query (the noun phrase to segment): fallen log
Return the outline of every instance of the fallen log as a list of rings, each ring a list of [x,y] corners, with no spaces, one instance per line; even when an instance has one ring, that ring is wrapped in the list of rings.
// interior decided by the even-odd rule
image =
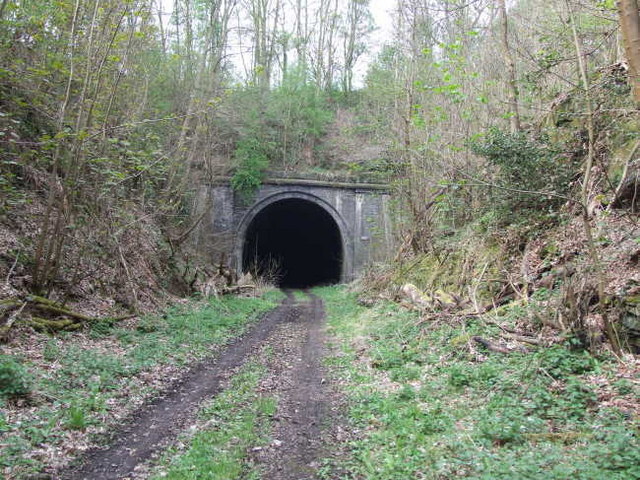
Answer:
[[[135,312],[113,317],[97,318],[74,311],[55,301],[38,295],[27,295],[23,299],[16,297],[0,300],[0,313],[17,308],[11,315],[5,324],[0,327],[0,341],[6,341],[9,332],[24,309],[28,307],[32,312],[37,311],[48,313],[61,318],[44,318],[38,315],[34,315],[24,323],[39,331],[51,333],[58,331],[75,331],[90,323],[108,322],[113,323],[132,318],[139,315]]]
[[[35,328],[43,331],[54,332],[62,330],[76,330],[82,328],[82,324],[70,319],[62,320],[51,320],[39,317],[34,316],[29,323]]]
[[[255,290],[257,287],[254,285],[235,285],[237,286],[225,287],[222,290],[222,294],[233,294],[242,293],[243,290]]]
[[[544,343],[543,341],[537,338],[521,335],[516,334],[512,333],[505,334],[505,336],[509,339],[510,339],[523,343],[525,343],[533,345],[540,345]]]
[[[0,341],[5,342],[7,339],[10,331],[15,322],[20,314],[26,306],[28,304],[24,301],[17,310],[11,314],[6,323],[0,329]]]
[[[523,343],[540,346],[550,346],[554,344],[559,344],[566,340],[565,338],[557,336],[551,337],[543,337],[539,338],[533,337],[526,335],[508,333],[504,335],[506,339],[511,339]]]
[[[482,315],[509,303],[513,301],[517,298],[517,294],[510,294],[494,299],[492,302],[481,307],[479,311],[473,313],[478,315]]]
[[[97,321],[97,319],[71,310],[52,300],[42,297],[34,295],[30,295],[26,298],[36,308],[53,313],[70,317],[86,322],[90,322]]]
[[[15,297],[11,297],[4,299],[0,300],[0,308],[4,309],[7,308],[11,308],[15,306],[19,305],[22,303],[19,298]]]
[[[489,350],[494,352],[506,354],[512,353],[512,350],[490,341],[478,336],[472,336],[472,340],[482,345]]]

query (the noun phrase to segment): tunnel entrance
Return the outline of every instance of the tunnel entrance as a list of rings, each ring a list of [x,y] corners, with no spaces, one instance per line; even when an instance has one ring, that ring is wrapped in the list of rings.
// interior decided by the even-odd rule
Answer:
[[[252,220],[247,229],[243,245],[242,270],[267,277],[282,287],[291,288],[304,288],[316,285],[338,283],[341,279],[343,256],[342,240],[339,228],[333,218],[325,209],[309,200],[291,198],[274,202],[263,209]]]

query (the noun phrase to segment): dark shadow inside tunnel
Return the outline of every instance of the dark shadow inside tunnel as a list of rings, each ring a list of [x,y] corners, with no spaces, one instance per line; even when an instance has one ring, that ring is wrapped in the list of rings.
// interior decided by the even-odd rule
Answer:
[[[308,200],[294,198],[277,201],[267,206],[257,214],[248,227],[244,238],[242,263],[243,271],[263,276],[273,281],[281,287],[294,288],[304,288],[316,285],[338,283],[341,279],[343,255],[341,235],[338,226],[330,214],[320,206]]]

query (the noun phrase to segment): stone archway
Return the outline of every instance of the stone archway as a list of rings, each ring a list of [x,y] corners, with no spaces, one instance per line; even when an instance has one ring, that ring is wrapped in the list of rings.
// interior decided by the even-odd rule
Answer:
[[[268,270],[273,272],[275,268],[279,269],[279,280],[282,286],[299,287],[347,281],[352,276],[353,252],[352,234],[345,221],[332,205],[318,197],[301,191],[290,191],[272,195],[259,201],[248,210],[242,218],[236,231],[235,251],[236,263],[239,271]]]

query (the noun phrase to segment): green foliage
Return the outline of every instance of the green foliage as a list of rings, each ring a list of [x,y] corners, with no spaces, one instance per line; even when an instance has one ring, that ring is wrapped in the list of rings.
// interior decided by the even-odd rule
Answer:
[[[280,85],[268,91],[249,87],[235,91],[228,99],[237,113],[236,132],[239,139],[236,143],[234,156],[235,166],[234,183],[236,190],[251,192],[259,183],[262,173],[268,168],[285,170],[298,165],[303,161],[309,166],[321,164],[321,159],[316,157],[316,147],[333,117],[333,111],[327,94],[319,90],[307,81],[303,70],[295,69],[288,72]],[[223,121],[228,124],[228,118]]]
[[[234,153],[234,159],[236,163],[235,169],[231,180],[231,184],[234,190],[246,198],[252,195],[260,186],[266,171],[269,166],[269,159],[265,149],[265,145],[255,138],[249,138],[239,142]]]
[[[13,399],[26,396],[31,392],[32,388],[33,378],[26,368],[14,358],[3,354],[0,358],[0,397],[7,399]]]
[[[87,425],[87,420],[84,412],[82,408],[76,405],[72,405],[67,411],[67,422],[66,424],[69,429],[76,430],[82,430],[86,429]]]
[[[113,329],[117,322],[113,320],[106,319],[101,321],[93,322],[90,326],[90,334],[92,338],[98,338],[110,335]]]
[[[455,366],[450,369],[449,373],[448,380],[449,385],[456,387],[463,387],[468,385],[472,382],[473,374],[468,370],[459,366]]]
[[[139,332],[147,334],[157,332],[163,329],[165,326],[164,322],[159,318],[151,316],[147,316],[140,320],[135,328]]]
[[[495,210],[500,223],[510,223],[516,219],[516,215],[528,215],[552,209],[566,201],[563,197],[568,194],[571,176],[575,173],[575,165],[558,151],[556,146],[552,145],[547,137],[533,138],[525,132],[508,133],[496,128],[490,128],[483,137],[474,138],[470,143],[470,147],[473,152],[487,159],[495,169],[494,179],[496,187],[491,190],[488,211]]]
[[[564,346],[556,345],[544,351],[540,358],[540,367],[550,375],[555,378],[562,378],[571,375],[587,373],[593,371],[597,366],[597,360],[586,351],[573,351]]]
[[[305,80],[303,71],[297,69],[288,73],[281,85],[276,88],[271,94],[267,108],[267,121],[281,128],[279,141],[281,145],[286,141],[291,143],[295,149],[300,149],[309,140],[316,140],[325,133],[327,125],[333,118],[333,114],[329,106],[329,100],[327,95]],[[299,151],[294,154],[300,155]]]
[[[595,371],[614,382],[615,368],[606,371],[606,362],[561,345],[524,354],[490,354],[481,360],[465,340],[475,334],[489,339],[499,331],[480,320],[456,320],[418,325],[418,318],[390,304],[379,304],[369,309],[357,305],[355,295],[335,287],[315,289],[325,299],[330,331],[342,350],[328,361],[333,373],[338,377],[349,400],[349,420],[353,428],[361,432],[340,460],[330,460],[324,470],[325,478],[357,478],[365,480],[404,480],[408,478],[440,479],[445,478],[502,479],[525,478],[538,480],[574,478],[586,480],[597,478],[636,479],[639,475],[640,439],[633,419],[604,404],[598,404],[596,390],[601,386],[591,384],[590,375]],[[403,379],[403,370],[412,371],[410,383]]]

